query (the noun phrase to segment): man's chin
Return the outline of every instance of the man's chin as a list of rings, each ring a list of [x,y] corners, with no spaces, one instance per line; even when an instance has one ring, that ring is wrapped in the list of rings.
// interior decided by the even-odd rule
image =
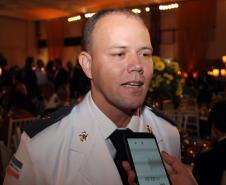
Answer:
[[[143,102],[137,103],[138,102],[134,103],[130,103],[123,106],[122,105],[122,109],[126,112],[134,112],[138,109],[143,105]]]

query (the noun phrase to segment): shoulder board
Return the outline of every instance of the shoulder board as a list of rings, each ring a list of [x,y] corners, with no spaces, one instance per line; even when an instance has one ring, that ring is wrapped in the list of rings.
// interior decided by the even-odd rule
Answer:
[[[164,119],[170,123],[174,126],[176,126],[176,125],[175,121],[174,121],[165,114],[157,109],[151,106],[148,106],[146,105],[147,108],[159,117],[163,118]]]
[[[75,105],[70,105],[72,106],[65,106],[58,109],[54,112],[49,115],[33,121],[25,127],[24,131],[27,133],[30,138],[34,137],[37,134],[46,128],[54,124],[58,121],[60,120],[69,114],[74,106]]]

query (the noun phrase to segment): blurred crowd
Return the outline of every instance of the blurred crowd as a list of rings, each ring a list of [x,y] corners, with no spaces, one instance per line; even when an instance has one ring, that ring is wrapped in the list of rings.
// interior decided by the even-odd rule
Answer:
[[[24,63],[23,67],[13,66],[7,69],[7,59],[2,55],[0,55],[0,133],[0,140],[5,141],[7,133],[7,123],[10,117],[14,118],[37,117],[37,116],[42,117],[49,114],[58,108],[65,105],[75,104],[80,101],[89,89],[90,85],[89,79],[87,78],[78,64],[74,65],[72,61],[68,61],[65,66],[62,65],[62,61],[59,57],[53,61],[49,61],[46,65],[43,61],[39,59],[36,62],[33,57],[27,57]]]
[[[0,140],[6,144],[8,131],[9,121],[10,118],[44,117],[50,114],[60,107],[67,105],[76,104],[81,101],[84,96],[90,88],[90,81],[85,75],[77,62],[67,61],[65,66],[60,58],[50,61],[46,63],[38,58],[37,62],[33,57],[27,57],[24,63],[23,67],[15,66],[7,67],[7,60],[4,56],[0,54]],[[183,110],[183,102],[185,102],[185,106],[186,112],[190,104],[194,112],[196,108],[199,112],[199,118],[200,134],[201,138],[210,137],[215,127],[218,128],[217,132],[219,136],[216,138],[220,141],[215,142],[223,141],[225,148],[225,134],[226,136],[225,123],[226,89],[226,79],[215,78],[203,73],[196,77],[191,74],[186,77],[183,92],[183,97],[178,108],[179,109]],[[195,160],[195,167],[193,173],[200,182],[205,182],[201,178],[200,172],[208,174],[212,169],[208,171],[204,165],[205,170],[197,170],[198,168],[202,168],[203,164],[201,165],[202,160],[204,160],[198,156]],[[214,176],[213,181],[216,175],[219,182],[223,170],[225,170],[225,161],[219,160],[219,165],[223,163],[221,170]],[[216,110],[216,105],[221,105],[221,107]],[[221,153],[225,154],[225,150],[220,149]],[[222,159],[221,154],[217,159]],[[169,106],[165,109],[169,112]],[[205,157],[210,161],[212,159]],[[186,101],[186,97],[188,97],[188,101]],[[213,148],[216,149],[215,144]],[[221,103],[215,104],[220,101]],[[211,149],[210,151],[216,151]],[[164,111],[164,106],[162,108]]]

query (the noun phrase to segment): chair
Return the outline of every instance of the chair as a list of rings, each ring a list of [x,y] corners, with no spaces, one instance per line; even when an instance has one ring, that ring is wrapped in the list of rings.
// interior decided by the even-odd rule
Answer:
[[[183,112],[177,111],[175,111],[175,122],[177,127],[179,131],[183,131],[182,130],[184,126],[184,120],[185,120]]]
[[[186,130],[190,136],[194,136],[199,138],[200,137],[200,133],[199,118],[199,112],[194,110],[195,111],[190,111],[184,112],[184,120],[182,126],[181,126],[183,130]]]
[[[8,164],[10,160],[11,156],[11,154],[7,147],[5,145],[3,141],[0,141],[0,165],[1,169],[0,169],[3,176],[4,176],[6,167]]]
[[[170,109],[168,110],[163,110],[162,112],[166,115],[172,120],[175,122],[176,126],[180,132],[181,131],[183,130],[185,126],[184,123],[185,119],[184,112],[179,111],[174,109]]]
[[[8,137],[7,144],[7,148],[13,152],[15,152],[19,144],[21,136],[21,134],[25,126],[29,123],[30,123],[36,119],[38,118],[34,117],[31,117],[29,118],[20,118],[16,119],[10,118],[9,121]]]

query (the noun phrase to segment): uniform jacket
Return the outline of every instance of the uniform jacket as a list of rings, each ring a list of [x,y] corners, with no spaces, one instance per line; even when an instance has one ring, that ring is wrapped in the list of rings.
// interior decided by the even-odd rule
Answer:
[[[80,104],[73,107],[71,111],[57,121],[49,119],[42,124],[50,125],[43,130],[41,123],[36,123],[35,130],[30,129],[23,133],[19,147],[11,162],[15,167],[7,172],[5,179],[4,185],[63,185],[122,185],[121,179],[114,162],[108,149],[105,142],[105,136],[102,131],[106,126],[105,123],[112,121],[107,117],[96,107],[97,111],[93,111],[93,103],[90,93],[89,93]],[[137,123],[131,126],[132,131],[147,132],[147,124],[151,127],[157,139],[160,150],[163,150],[180,159],[180,147],[179,134],[176,128],[163,118],[158,116],[149,108],[145,107],[142,112],[141,116],[137,119],[135,119]],[[14,168],[18,169],[17,178],[11,173]]]

